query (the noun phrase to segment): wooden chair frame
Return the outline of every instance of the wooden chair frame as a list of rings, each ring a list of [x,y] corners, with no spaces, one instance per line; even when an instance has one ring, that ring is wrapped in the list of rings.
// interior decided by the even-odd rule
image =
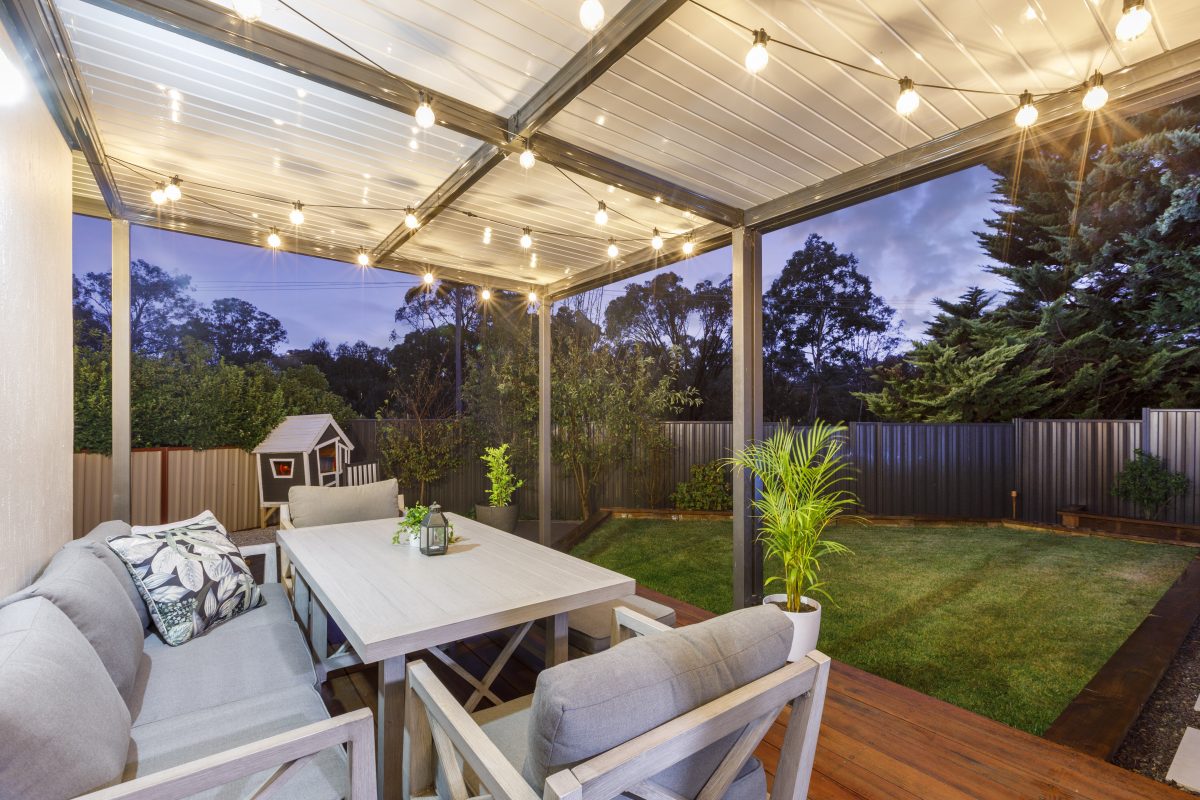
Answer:
[[[804,800],[807,796],[830,669],[830,658],[814,650],[809,655],[572,768],[559,771],[546,779],[541,800],[610,800],[626,792],[648,800],[686,800],[653,780],[655,775],[717,741],[741,732],[695,800],[720,800],[781,712],[789,703],[793,706],[774,782],[771,800]],[[436,780],[440,769],[451,800],[538,800],[537,794],[425,664],[419,660],[408,665],[404,758],[405,800],[437,793]],[[614,609],[613,638],[616,643],[631,635],[652,635],[670,628],[627,608]]]

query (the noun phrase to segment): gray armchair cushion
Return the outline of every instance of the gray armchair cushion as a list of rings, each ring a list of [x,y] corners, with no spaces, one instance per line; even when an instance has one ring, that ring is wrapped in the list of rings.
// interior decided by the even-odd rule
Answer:
[[[395,478],[359,486],[343,487],[294,486],[289,489],[289,510],[293,525],[298,528],[341,523],[398,517],[398,485]]]
[[[593,757],[784,666],[793,636],[792,622],[775,606],[761,606],[733,612],[699,624],[625,642],[617,647],[546,670],[538,676],[528,734],[530,740],[522,772],[532,786],[541,787],[548,775]],[[695,797],[735,739],[728,737],[657,775],[657,782],[686,797]]]
[[[45,598],[30,598],[0,608],[0,731],[0,795],[25,800],[56,800],[75,796],[120,779],[129,746],[130,714],[95,650],[61,610]]]
[[[34,597],[43,597],[49,600],[65,614],[95,650],[122,698],[128,702],[141,659],[144,631],[137,614],[110,569],[89,550],[77,547],[65,547],[57,553],[37,581],[4,603]]]
[[[674,626],[676,618],[675,611],[670,607],[636,595],[630,595],[619,599],[597,604],[568,612],[568,639],[570,646],[590,655],[608,649],[610,645],[613,616],[613,608],[625,607],[642,614],[670,627]]]
[[[151,622],[147,607],[137,587],[133,581],[124,563],[107,544],[107,538],[130,534],[130,524],[119,520],[102,522],[84,537],[67,544],[66,547],[80,547],[88,550],[101,560],[114,574],[138,615],[144,630],[149,630]]]

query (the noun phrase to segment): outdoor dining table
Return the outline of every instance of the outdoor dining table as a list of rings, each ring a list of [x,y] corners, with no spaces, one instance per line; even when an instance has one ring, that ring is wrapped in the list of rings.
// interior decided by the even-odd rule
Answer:
[[[467,704],[470,709],[484,698],[498,702],[490,686],[535,620],[546,619],[546,666],[567,660],[567,612],[634,593],[633,579],[555,550],[450,513],[456,539],[444,556],[424,556],[416,546],[392,543],[398,519],[384,519],[278,531],[277,540],[294,570],[293,600],[300,620],[305,623],[322,672],[355,663],[375,664],[378,676],[376,724],[379,797],[391,800],[408,796],[401,772],[403,746],[405,657],[425,649],[465,679],[475,690]],[[513,627],[517,629],[482,679],[478,679],[453,661],[440,646],[469,637]],[[353,653],[327,655],[327,619],[336,621]]]

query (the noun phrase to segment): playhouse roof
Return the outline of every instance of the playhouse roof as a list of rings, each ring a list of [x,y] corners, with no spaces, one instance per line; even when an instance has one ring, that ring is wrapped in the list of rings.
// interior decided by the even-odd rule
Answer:
[[[319,444],[324,433],[331,424],[352,450],[354,445],[330,414],[290,415],[277,425],[271,432],[252,452],[257,453],[308,452]]]

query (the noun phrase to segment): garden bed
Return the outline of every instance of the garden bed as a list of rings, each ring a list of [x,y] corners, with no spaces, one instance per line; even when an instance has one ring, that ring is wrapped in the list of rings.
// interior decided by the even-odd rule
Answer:
[[[1058,512],[1062,525],[1070,529],[1084,529],[1166,541],[1189,543],[1200,543],[1200,526],[1180,523],[1096,514],[1064,510]]]

